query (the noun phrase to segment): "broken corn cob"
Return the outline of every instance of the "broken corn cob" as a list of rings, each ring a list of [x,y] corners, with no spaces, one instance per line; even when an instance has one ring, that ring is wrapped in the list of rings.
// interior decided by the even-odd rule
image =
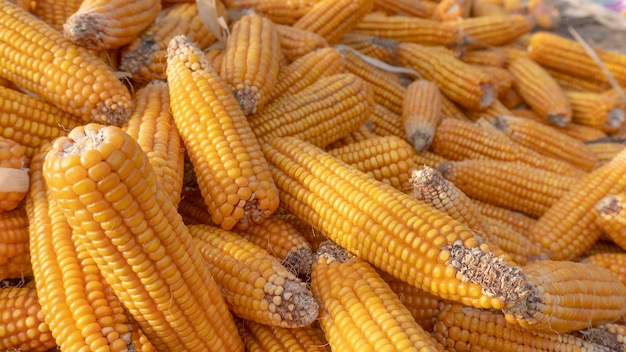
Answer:
[[[437,126],[441,118],[441,94],[436,83],[425,80],[416,80],[407,87],[405,94],[402,115],[402,119],[406,135],[415,150],[419,152],[428,149],[431,143]]]
[[[316,228],[341,246],[391,275],[443,298],[462,302],[471,306],[502,308],[517,300],[517,288],[523,286],[523,278],[518,276],[519,269],[509,264],[505,257],[496,257],[485,244],[461,223],[431,206],[378,181],[366,174],[340,161],[312,145],[292,137],[282,137],[273,139],[263,146],[265,154],[271,164],[271,170],[280,192],[281,203],[289,210]],[[483,263],[511,281],[511,286],[502,291],[494,287],[492,277],[476,272],[476,263]],[[476,262],[465,260],[472,257]]]
[[[385,350],[392,351],[436,351],[441,349],[414,319],[409,311],[371,265],[360,258],[352,255],[332,242],[328,241],[321,245],[317,252],[317,259],[313,265],[311,286],[313,293],[320,304],[320,322],[332,350],[343,351]]]
[[[86,49],[73,44],[46,23],[7,0],[1,0],[0,5],[0,50],[3,54],[3,63],[0,67],[1,76],[34,93],[63,110],[81,118],[85,121],[94,121],[102,123],[119,125],[127,120],[131,112],[131,97],[129,91],[118,79],[112,70],[100,59]]]
[[[288,271],[277,259],[258,246],[234,233],[210,226],[198,224],[188,226],[195,245],[202,254],[211,274],[215,279],[226,302],[231,312],[242,318],[266,325],[286,327],[306,327],[318,318],[318,305],[307,286],[293,274]]]
[[[4,351],[43,352],[55,348],[55,343],[48,327],[44,321],[36,291],[34,288],[18,287],[6,287],[0,289],[0,311],[4,313],[0,315],[0,331],[2,331],[0,338],[0,349]]]
[[[622,248],[626,249],[626,192],[620,192],[622,193],[612,194],[607,196],[599,200],[595,205],[593,209],[597,215],[596,222],[609,237],[614,242]]]
[[[270,97],[271,92],[276,82],[279,72],[280,39],[275,24],[268,19],[259,15],[252,14],[243,16],[233,25],[227,42],[220,72],[220,76],[230,87],[244,114],[249,115],[261,110]]]
[[[137,142],[117,127],[88,124],[74,129],[67,136],[57,139],[46,156],[43,168],[44,177],[52,195],[76,235],[83,244],[120,301],[130,312],[157,351],[170,351],[182,349],[190,351],[243,351],[243,346],[225,302],[198,249],[194,247],[191,235],[159,183],[156,175]],[[87,204],[82,203],[79,199],[89,200]]]
[[[278,195],[258,142],[240,107],[227,85],[214,71],[200,50],[185,36],[176,36],[170,43],[168,50],[168,65],[167,72],[171,107],[174,120],[190,157],[199,187],[213,221],[224,229],[229,230],[236,226],[242,228],[253,222],[261,222],[278,207]],[[196,93],[190,94],[186,92],[192,88]]]
[[[63,35],[76,44],[90,49],[101,50],[115,49],[129,43],[155,20],[161,10],[161,0],[140,0],[130,2],[126,0],[83,0],[78,10],[69,17],[63,25]]]
[[[27,215],[23,208],[19,208],[14,210],[0,213],[0,279],[21,278],[27,277],[32,275],[32,269],[30,257],[28,233],[29,225]]]

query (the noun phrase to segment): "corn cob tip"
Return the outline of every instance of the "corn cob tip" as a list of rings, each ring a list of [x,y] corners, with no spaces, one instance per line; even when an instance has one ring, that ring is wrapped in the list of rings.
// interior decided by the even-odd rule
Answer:
[[[210,64],[203,54],[191,39],[184,35],[178,35],[173,37],[168,44],[167,51],[168,61],[172,58],[177,56],[180,61],[185,63],[185,66],[193,72],[200,70],[204,70],[210,67]]]
[[[303,276],[308,277],[311,273],[312,265],[314,260],[314,256],[311,248],[307,247],[301,247],[294,250],[290,251],[287,255],[281,262],[285,267],[298,276]]]
[[[130,117],[132,112],[132,108],[131,104],[124,101],[116,101],[116,99],[109,99],[102,105],[95,108],[93,114],[93,120],[100,123],[107,125],[121,126],[128,121]]]
[[[276,311],[288,326],[299,327],[308,326],[318,319],[319,306],[317,301],[313,296],[309,288],[298,282],[286,280],[282,292],[278,295],[267,295],[266,299],[272,302],[281,301],[276,306]]]
[[[604,325],[601,325],[597,327],[592,327],[579,331],[580,335],[587,341],[595,345],[606,347],[608,351],[615,352],[624,352],[625,347],[620,341],[617,335],[613,333]]]
[[[326,258],[329,262],[336,261],[342,263],[346,262],[351,259],[353,255],[343,248],[341,247],[331,240],[326,240],[321,242],[316,252],[316,258]]]
[[[98,124],[93,123],[84,125],[84,128],[75,128],[66,136],[59,137],[53,144],[52,151],[56,151],[60,157],[74,155],[79,155],[85,151],[96,149],[104,140],[105,126],[101,129],[97,127]]]
[[[608,195],[597,202],[594,207],[595,211],[599,214],[611,216],[616,215],[620,213],[622,209],[620,205],[620,199],[614,195]]]
[[[611,128],[619,128],[623,123],[626,118],[626,114],[624,110],[621,108],[617,107],[612,109],[608,112],[608,118],[607,125]]]
[[[491,297],[498,297],[503,301],[506,307],[510,307],[515,305],[529,295],[531,288],[527,282],[524,274],[519,266],[511,266],[503,257],[497,257],[492,253],[484,250],[479,247],[469,248],[464,247],[462,241],[455,241],[454,243],[443,247],[443,251],[449,251],[449,257],[446,264],[456,268],[460,276],[461,281],[475,283],[481,285],[484,294]]]
[[[570,119],[564,114],[547,114],[546,117],[547,121],[557,126],[558,127],[565,127],[568,122]]]
[[[479,86],[482,93],[482,95],[479,104],[481,108],[486,108],[490,106],[494,103],[496,96],[495,88],[493,84],[489,83],[484,83]]]
[[[431,144],[434,137],[434,131],[427,131],[418,129],[413,132],[408,138],[412,145],[415,151],[423,151],[428,149]]]
[[[152,35],[150,35],[145,37],[137,48],[123,52],[120,59],[119,70],[130,73],[133,76],[137,75],[141,69],[147,65],[150,61],[151,55],[156,51],[161,49]]]
[[[429,166],[425,166],[420,170],[415,169],[411,171],[411,176],[409,180],[410,183],[413,188],[413,193],[415,198],[420,199],[425,199],[427,194],[433,189],[439,189],[443,186],[444,179],[441,173],[437,170]]]
[[[102,39],[105,28],[102,22],[103,18],[101,14],[91,11],[79,12],[69,17],[63,25],[63,35],[75,44],[88,48],[99,48],[102,44]]]

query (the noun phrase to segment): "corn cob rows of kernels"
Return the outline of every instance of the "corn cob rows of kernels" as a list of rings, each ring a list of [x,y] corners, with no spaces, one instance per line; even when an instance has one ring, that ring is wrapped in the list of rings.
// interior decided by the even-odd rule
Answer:
[[[626,347],[626,287],[624,264],[626,191],[624,141],[626,101],[576,42],[531,29],[552,27],[559,13],[545,1],[493,0],[394,1],[384,0],[230,0],[202,1],[130,0],[66,2],[0,0],[0,297],[0,351],[348,351],[352,350],[489,351],[623,351]],[[596,51],[620,84],[624,85],[626,54]]]

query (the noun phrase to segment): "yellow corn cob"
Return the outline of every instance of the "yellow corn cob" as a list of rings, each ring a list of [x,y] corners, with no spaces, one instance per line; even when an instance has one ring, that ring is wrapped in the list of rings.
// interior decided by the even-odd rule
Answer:
[[[0,213],[16,209],[26,195],[29,185],[29,180],[28,169],[25,168],[25,154],[26,148],[11,139],[0,137]]]
[[[427,7],[422,0],[417,1],[413,0],[374,0],[374,11],[382,11],[393,15],[396,14],[402,14],[411,17],[420,17],[425,18],[429,16],[429,11]]]
[[[2,333],[0,339],[0,350],[9,352],[13,351],[32,352],[41,352],[49,350],[55,347],[55,343],[49,329],[44,320],[35,288],[15,287],[8,288],[0,288],[0,313],[0,330]]]
[[[487,49],[473,50],[462,52],[459,58],[462,61],[466,63],[471,64],[486,66],[503,67],[505,63],[506,56],[503,52],[493,48],[485,48]]]
[[[400,299],[402,303],[409,311],[418,324],[427,332],[432,332],[436,322],[436,318],[439,313],[441,299],[436,296],[398,279],[382,271],[377,272],[385,282],[389,285],[392,290]]]
[[[622,253],[602,253],[594,254],[584,257],[581,261],[605,268],[609,270],[626,286],[626,253],[620,252]]]
[[[120,124],[127,120],[131,110],[131,100],[129,91],[117,78],[112,70],[100,59],[92,54],[88,50],[73,44],[48,25],[7,0],[1,0],[0,5],[0,31],[2,35],[0,41],[0,49],[3,53],[3,62],[0,69],[1,76],[34,93],[63,110],[80,117],[86,121],[94,120],[102,123],[113,124]]]
[[[505,208],[496,206],[492,204],[475,199],[472,199],[473,204],[477,207],[484,218],[488,218],[494,221],[505,224],[527,238],[531,227],[535,224],[536,220],[519,212]]]
[[[598,93],[605,91],[610,88],[610,85],[606,82],[581,78],[570,74],[559,71],[559,70],[544,66],[542,66],[550,75],[564,90],[585,91],[593,92]]]
[[[444,54],[438,49],[411,43],[400,43],[398,47],[398,57],[400,65],[416,70],[424,79],[436,82],[441,92],[453,101],[469,109],[482,110],[493,104],[495,93],[493,84],[485,73],[459,60],[453,56]]]
[[[527,33],[532,29],[533,25],[532,21],[527,16],[516,14],[509,14],[505,15],[496,15],[466,18],[458,22],[466,41],[473,44],[477,44],[480,46],[497,46],[510,43],[514,41],[523,34]]]
[[[324,149],[328,151],[334,149],[341,148],[357,143],[363,143],[367,140],[378,137],[375,133],[371,132],[366,122],[358,128],[354,130],[347,135],[336,141],[326,146]],[[355,159],[358,160],[358,157]]]
[[[622,193],[612,194],[602,198],[595,205],[593,209],[597,217],[595,220],[597,225],[601,227],[604,232],[608,235],[610,239],[623,249],[626,249],[626,192],[620,192]]]
[[[591,141],[586,143],[585,145],[594,155],[598,161],[597,166],[604,164],[612,159],[619,153],[626,148],[626,144],[622,143],[618,143],[607,141],[603,141],[602,139],[598,141]]]
[[[532,35],[528,49],[529,57],[540,64],[578,77],[605,82],[609,82],[608,78],[601,69],[595,62],[585,51],[582,44],[570,39],[565,38],[559,35],[547,32],[537,32]],[[626,84],[626,54],[593,48],[600,59],[618,82],[622,85]]]
[[[30,12],[50,25],[58,31],[63,32],[63,25],[70,16],[78,10],[83,0],[58,1],[48,0],[36,0],[32,2],[35,4]]]
[[[495,256],[486,244],[480,244],[481,240],[456,220],[426,204],[411,197],[332,157],[310,144],[291,137],[272,138],[263,148],[280,191],[281,204],[346,249],[391,275],[443,298],[462,302],[471,306],[503,308],[518,299],[518,289],[524,286],[522,277],[517,275],[519,268],[509,265],[504,257]],[[493,291],[492,280],[489,275],[475,274],[478,262],[497,271],[511,282],[511,286],[504,290]],[[473,257],[477,262],[464,261]]]
[[[291,26],[279,24],[275,26],[279,36],[281,50],[287,60],[291,62],[302,56],[303,56],[314,50],[327,47],[328,45],[327,40],[315,33]]]
[[[461,1],[455,0],[443,0],[438,2],[436,7],[433,13],[429,18],[442,22],[447,22],[462,21],[463,17],[462,8],[460,4]]]
[[[117,0],[110,1],[102,0],[83,0],[78,10],[69,17],[63,25],[63,35],[76,44],[90,49],[103,50],[115,49],[129,43],[154,21],[161,10],[161,2],[157,0],[141,0],[137,1]]]
[[[472,0],[472,16],[475,17],[493,16],[500,15],[506,15],[507,13],[503,6],[500,2],[496,2],[489,0]]]
[[[0,125],[3,127],[0,133],[0,137],[11,139],[25,147],[25,163],[28,164],[31,158],[42,145],[61,135],[65,135],[69,130],[83,123],[81,119],[66,112],[60,110],[53,105],[31,96],[8,88],[0,87],[0,101],[8,102],[0,105]]]
[[[30,259],[28,236],[28,219],[23,208],[19,208],[11,211],[0,213],[0,279],[21,278],[27,277],[32,275],[32,269]]]
[[[437,168],[440,164],[449,160],[446,158],[430,151],[424,151],[420,152],[416,152],[414,155],[414,160],[416,167],[429,166],[427,167]]]
[[[440,164],[439,169],[445,178],[454,184],[468,196],[494,205],[521,212],[532,217],[540,217],[554,204],[560,200],[568,191],[580,186],[580,179],[575,177],[563,175],[553,172],[544,170],[519,162],[490,159],[468,159],[461,161],[453,161]]]
[[[578,124],[574,123],[570,123],[563,127],[558,129],[565,134],[573,138],[583,141],[588,141],[600,139],[607,137],[606,133],[599,129],[588,126]]]
[[[413,318],[411,314],[398,297],[370,264],[358,257],[351,255],[347,251],[327,240],[317,252],[317,259],[313,265],[311,285],[313,293],[320,304],[320,323],[332,350],[345,351],[385,350],[390,351],[432,351],[443,350]]]
[[[316,4],[317,0],[292,0],[288,1],[280,0],[223,0],[226,7],[230,9],[239,9],[243,10],[247,9],[264,16],[268,18],[273,22],[278,24],[291,25],[311,10],[312,7]]]
[[[242,318],[271,326],[294,327],[301,327],[310,325],[318,317],[318,306],[310,291],[303,282],[285,268],[278,260],[260,247],[234,233],[210,226],[198,224],[188,226],[196,246],[202,254],[211,274],[217,283],[231,312]]]
[[[158,182],[157,177],[139,145],[118,127],[88,124],[74,129],[65,137],[58,138],[47,155],[43,168],[45,179],[53,198],[61,209],[77,238],[86,248],[115,294],[134,317],[158,352],[184,349],[190,351],[244,351],[231,316],[215,282],[198,249],[194,247],[191,235]],[[91,200],[84,205],[79,199]]]
[[[544,332],[529,330],[517,325],[509,323],[501,313],[473,308],[454,303],[445,303],[442,307],[435,326],[433,337],[442,344],[452,351],[495,352],[538,352],[542,351],[559,352],[577,351],[582,352],[610,352],[611,350],[571,334],[558,334],[554,332]]]
[[[517,161],[534,167],[568,176],[580,176],[583,172],[579,169],[565,162],[542,155],[515,142],[487,122],[478,124],[467,121],[446,118],[441,121],[436,130],[430,150],[451,160],[476,159],[492,159],[504,161]]]
[[[101,350],[124,351],[131,345],[130,322],[126,312],[99,270],[96,263],[87,252],[87,248],[71,228],[62,210],[52,196],[46,184],[42,170],[46,154],[50,150],[49,145],[35,156],[31,166],[32,178],[30,191],[26,204],[26,210],[28,215],[30,252],[34,277],[44,319],[57,343],[63,351]]]
[[[416,151],[422,151],[429,148],[435,132],[436,127],[441,119],[441,94],[436,83],[425,80],[416,80],[409,85],[405,91],[405,95],[402,114],[402,119],[406,136]]]
[[[240,105],[245,116],[261,110],[270,97],[271,92],[277,80],[279,69],[280,40],[275,25],[268,19],[256,14],[242,16],[233,26],[226,47],[220,74],[223,80],[227,82]]]
[[[286,99],[280,99],[268,105],[260,113],[249,116],[248,120],[253,131],[261,144],[266,143],[273,138],[280,136],[294,136],[308,141],[320,147],[324,147],[342,138],[365,123],[374,108],[373,94],[371,89],[364,80],[352,74],[347,73],[333,75],[321,78],[311,85]]]
[[[449,45],[461,43],[462,37],[458,28],[450,24],[428,19],[404,16],[389,16],[378,13],[369,13],[353,28],[353,32],[386,39],[391,39],[400,42],[408,42],[417,43],[425,45]]]
[[[514,78],[513,86],[524,101],[528,105],[541,116],[553,124],[562,127],[572,120],[572,109],[567,96],[563,90],[553,78],[538,64],[531,59],[519,57],[507,63],[507,68]]]
[[[272,101],[285,96],[289,96],[297,93],[309,86],[321,78],[335,74],[340,73],[344,70],[344,66],[340,52],[333,48],[329,47],[316,50],[304,55],[296,60],[286,67],[280,70],[275,84],[270,97],[270,101]]]
[[[319,35],[325,39],[331,45],[337,43],[341,37],[352,30],[363,18],[367,14],[372,10],[374,0],[318,0],[311,9],[293,24],[293,27],[310,31]]]
[[[169,92],[167,83],[163,81],[153,81],[137,91],[135,95],[135,108],[128,122],[122,126],[125,132],[137,141],[146,155],[159,179],[161,186],[170,198],[176,208],[180,200],[183,178],[184,151],[182,147],[181,139],[171,114],[169,100]]]
[[[177,36],[170,43],[168,50],[168,80],[172,113],[176,124],[190,157],[198,182],[199,187],[213,221],[224,229],[231,229],[235,226],[245,228],[250,222],[260,222],[274,211],[278,205],[278,196],[258,143],[235,98],[229,91],[227,84],[219,78],[202,53],[189,39],[183,36]],[[187,91],[196,91],[192,95]]]
[[[341,147],[328,150],[329,154],[345,162],[368,174],[374,178],[395,188],[402,191],[406,190],[410,188],[409,178],[411,169],[415,168],[413,157],[414,152],[409,144],[399,137],[395,136],[377,136],[361,141],[345,145]]]
[[[397,58],[397,48],[398,42],[391,39],[386,39],[368,35],[350,32],[340,38],[338,44],[341,45],[345,45],[357,51],[362,54],[382,61],[393,65],[396,64]]]
[[[505,96],[512,86],[513,82],[513,77],[511,73],[507,70],[503,68],[499,67],[492,66],[476,65],[472,64],[472,66],[479,68],[483,72],[489,76],[491,80],[494,84],[495,93],[498,98]]]
[[[380,69],[369,63],[350,50],[343,50],[342,52],[344,59],[345,71],[356,75],[368,83],[371,87],[374,93],[374,101],[377,103],[398,114],[402,113],[405,92],[406,90],[399,81],[395,79],[394,74]]]
[[[625,119],[625,112],[617,106],[617,101],[612,99],[606,95],[591,92],[565,91],[567,98],[570,102],[572,109],[572,122],[597,128],[601,128],[607,124],[611,127],[619,127]]]
[[[275,327],[261,324],[246,320],[236,319],[235,321],[239,330],[239,334],[244,342],[247,351],[262,352],[267,352],[271,351],[280,352],[330,352],[328,344],[317,332],[315,328],[310,326],[299,328],[293,328]]]
[[[522,269],[528,282],[530,293],[513,307],[503,309],[507,321],[518,324],[527,329],[548,332],[564,333],[595,326],[602,323],[613,321],[622,316],[626,307],[626,287],[607,269],[587,263],[572,262],[565,260],[543,260],[527,264]]]
[[[592,246],[580,255],[579,259],[589,257],[597,254],[614,253],[626,253],[626,250],[620,247],[612,241],[604,238],[606,236],[603,236],[595,242]]]
[[[558,129],[537,122],[532,120],[510,115],[499,115],[493,121],[494,125],[516,142],[543,155],[563,160],[585,171],[590,171],[598,164],[598,159],[590,148],[580,141],[568,136]]]
[[[371,131],[376,134],[382,136],[390,136],[390,135],[399,137],[408,141],[405,130],[403,125],[401,116],[398,114],[389,110],[381,104],[375,103],[374,110],[370,117]]]
[[[626,151],[622,151],[609,162],[595,169],[583,177],[578,185],[565,194],[542,216],[531,230],[530,236],[533,241],[540,243],[549,252],[550,258],[555,260],[574,259],[590,247],[602,235],[602,230],[595,222],[596,215],[591,211],[598,201],[608,195],[626,191]]]
[[[254,224],[250,226],[245,230],[234,231],[242,237],[267,251],[270,254],[280,260],[281,264],[289,271],[295,275],[301,277],[309,277],[313,260],[313,253],[310,245],[305,236],[298,231],[294,226],[285,220],[273,215],[260,224]]]
[[[413,187],[413,194],[415,198],[422,200],[453,217],[481,236],[491,245],[497,246],[509,255],[518,265],[525,265],[528,260],[542,257],[541,248],[523,236],[507,226],[483,217],[473,201],[451,182],[443,178],[442,174],[433,168],[425,167],[419,170],[415,170],[412,174],[411,182]]]
[[[217,39],[204,24],[200,16],[195,2],[175,4],[163,10],[158,18],[136,38],[121,50],[120,70],[130,73],[133,81],[140,83],[146,83],[154,79],[166,79],[167,44],[175,35],[184,35],[191,39],[197,46],[204,49]],[[218,16],[225,14],[225,9],[221,2],[217,1]]]

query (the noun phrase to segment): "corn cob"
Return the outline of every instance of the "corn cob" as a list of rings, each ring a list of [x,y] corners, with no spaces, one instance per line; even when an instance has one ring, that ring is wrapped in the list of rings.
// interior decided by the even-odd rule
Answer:
[[[126,310],[121,305],[121,301],[111,292],[111,287],[104,279],[95,262],[87,252],[86,247],[71,228],[62,210],[53,198],[46,184],[42,170],[46,154],[50,149],[49,145],[35,156],[31,165],[32,183],[26,204],[29,226],[30,255],[39,299],[44,319],[57,343],[63,351],[100,350],[125,351],[131,343],[130,325]]]
[[[191,39],[199,48],[205,48],[217,40],[208,28],[204,25],[200,16],[195,2],[179,3],[164,9],[154,22],[135,39],[122,49],[121,54],[120,70],[130,73],[133,81],[139,83],[146,83],[154,79],[162,80],[166,78],[167,45],[172,38],[177,35],[184,35]],[[225,14],[225,8],[217,1],[218,16]]]
[[[0,5],[0,30],[3,34],[0,40],[0,51],[4,52],[0,70],[1,76],[34,93],[63,110],[80,117],[86,121],[94,120],[105,124],[121,124],[130,116],[131,100],[129,91],[116,77],[113,71],[100,59],[92,54],[86,49],[74,45],[47,24],[6,0],[1,0]],[[27,61],[29,66],[24,66]]]
[[[512,86],[513,82],[513,77],[511,73],[507,70],[501,67],[478,65],[472,64],[472,66],[479,68],[483,72],[489,76],[491,80],[494,84],[495,93],[498,98],[505,96]]]
[[[620,252],[622,253],[600,253],[591,255],[584,257],[581,261],[605,268],[609,270],[617,277],[618,277],[622,284],[626,285],[626,253]]]
[[[63,35],[76,44],[90,49],[103,50],[116,49],[132,41],[137,35],[151,24],[161,11],[161,2],[157,0],[144,0],[131,2],[124,0],[107,1],[101,0],[83,0],[76,12],[69,16],[63,26]]]
[[[488,76],[479,70],[464,63],[451,55],[447,55],[436,49],[412,43],[400,43],[398,47],[398,60],[401,65],[416,70],[424,79],[438,83],[440,91],[453,101],[469,109],[482,110],[490,106],[495,98],[494,87]]]
[[[337,43],[341,37],[352,30],[363,18],[367,14],[372,10],[374,0],[318,0],[311,9],[293,24],[293,27],[310,31],[319,35],[325,39],[331,45]]]
[[[622,248],[626,249],[626,192],[622,192],[620,193],[608,195],[595,203],[593,210],[597,216],[595,220],[597,225],[601,227],[603,231],[607,234],[612,241]]]
[[[276,24],[275,27],[278,33],[281,50],[289,62],[292,62],[298,58],[318,49],[327,47],[328,45],[327,40],[315,33],[287,25]]]
[[[571,74],[565,73],[553,68],[547,67],[542,66],[546,72],[548,72],[553,79],[565,90],[584,91],[599,93],[608,90],[611,86],[606,82],[602,82],[602,81],[586,79],[575,76]]]
[[[427,7],[423,1],[405,0],[374,0],[374,4],[373,11],[382,11],[392,15],[398,14],[402,14],[411,17],[418,17],[425,18],[429,16],[429,11]]]
[[[460,60],[466,63],[484,66],[504,67],[506,56],[503,52],[493,48],[485,48],[487,49],[474,50],[466,51],[461,53],[459,57]]]
[[[435,83],[425,80],[417,80],[410,84],[405,91],[405,95],[402,114],[402,119],[406,135],[413,147],[417,151],[423,151],[430,147],[436,127],[441,119],[441,94],[438,87]]]
[[[561,22],[561,16],[558,8],[552,3],[548,1],[544,0],[529,0],[527,6],[527,11],[529,15],[533,17],[538,27],[544,29],[549,30],[553,30],[557,28]]]
[[[609,82],[608,78],[594,60],[588,56],[581,44],[577,42],[549,32],[537,32],[532,35],[528,49],[529,57],[540,64],[578,77],[605,82]],[[626,84],[626,54],[593,48],[600,59],[619,84],[623,85]]]
[[[619,127],[624,120],[624,111],[617,106],[617,101],[610,98],[609,96],[598,93],[588,92],[564,91],[572,107],[572,122],[589,126],[599,128],[607,124],[611,127]]]
[[[423,151],[421,152],[416,152],[414,155],[414,161],[417,167],[428,166],[428,167],[437,168],[441,163],[450,161],[444,157],[434,153],[430,151]]]
[[[239,9],[243,10],[247,9],[264,16],[268,18],[273,22],[277,24],[291,25],[311,10],[313,6],[318,2],[314,0],[292,0],[288,1],[280,0],[223,0],[226,7],[230,9]]]
[[[34,5],[31,11],[36,17],[41,19],[61,33],[63,30],[63,25],[70,16],[78,10],[83,0],[75,0],[59,2],[60,1],[44,0],[33,1]]]
[[[0,213],[0,279],[19,278],[27,277],[32,275],[32,269],[30,259],[28,236],[28,219],[23,208],[19,208],[11,211]]]
[[[318,306],[306,285],[290,272],[274,257],[258,246],[234,233],[210,226],[198,224],[188,226],[196,246],[202,254],[208,268],[218,285],[231,312],[242,318],[266,325],[286,327],[301,327],[310,325],[318,316]]]
[[[321,78],[335,74],[340,73],[344,70],[344,65],[342,60],[342,56],[338,50],[330,48],[322,48],[311,52],[297,59],[285,68],[280,70],[275,84],[270,96],[270,101],[273,101],[284,96],[289,96],[297,93],[309,86]]]
[[[513,211],[507,208],[499,207],[489,203],[481,201],[477,199],[472,199],[473,204],[478,208],[482,216],[496,222],[502,223],[510,227],[527,238],[531,227],[535,224],[536,220],[519,212]]]
[[[278,57],[280,52],[280,43],[279,36],[274,24],[270,20],[259,15],[252,14],[241,17],[233,26],[227,43],[220,73],[221,78],[228,83],[245,115],[260,111],[268,100],[278,77],[279,67]]]
[[[620,247],[612,241],[603,237],[599,238],[592,246],[580,255],[579,259],[589,257],[597,254],[620,253],[626,253],[626,250]]]
[[[345,351],[385,350],[392,351],[433,351],[442,350],[412,317],[410,312],[370,264],[358,257],[350,255],[347,251],[327,240],[318,250],[317,259],[313,265],[311,286],[313,293],[320,304],[320,322],[332,350]]]
[[[507,116],[513,113],[498,99],[496,99],[491,106],[481,111],[479,111],[468,109],[464,109],[463,112],[468,119],[475,122],[480,123],[493,123],[496,118],[503,115]]]
[[[612,159],[619,153],[626,148],[626,144],[622,143],[618,143],[609,141],[605,141],[602,139],[598,141],[590,141],[584,144],[594,155],[598,161],[597,166],[604,164]]]
[[[400,42],[407,42],[416,43],[424,45],[451,45],[461,43],[462,37],[459,29],[452,25],[434,20],[403,16],[392,16],[382,15],[378,13],[370,13],[363,18],[353,29],[354,33],[362,34],[385,39],[391,39]]]
[[[247,351],[262,352],[268,351],[283,352],[330,352],[329,346],[323,337],[318,334],[315,328],[310,326],[299,328],[292,328],[276,327],[265,325],[242,319],[235,319],[241,337],[244,342]]]
[[[564,127],[558,129],[563,133],[573,138],[583,141],[583,142],[588,141],[600,139],[607,137],[607,134],[602,131],[602,130],[588,126],[578,124],[574,123],[570,123]]]
[[[527,16],[515,14],[509,14],[505,15],[497,15],[466,18],[459,22],[460,29],[464,35],[467,42],[477,44],[480,46],[497,46],[510,43],[514,41],[523,34],[527,33],[532,29],[533,23]]]
[[[215,282],[198,249],[194,247],[192,237],[158,182],[157,177],[138,143],[117,127],[88,124],[74,129],[65,137],[58,138],[47,155],[43,168],[45,179],[53,198],[61,209],[77,238],[86,248],[115,294],[134,317],[158,352],[184,349],[190,351],[244,351],[231,316]],[[91,200],[85,205],[79,199]]]
[[[245,230],[234,231],[243,238],[264,249],[271,255],[277,258],[284,267],[298,277],[309,277],[311,272],[311,267],[313,260],[313,253],[310,245],[305,236],[298,231],[295,226],[285,220],[273,215],[260,224],[255,224],[249,227]]]
[[[518,276],[519,268],[508,264],[505,257],[495,256],[486,244],[480,244],[481,240],[456,220],[426,204],[372,178],[366,174],[332,157],[310,144],[291,137],[273,138],[262,147],[271,165],[271,171],[279,187],[282,204],[300,218],[320,230],[333,241],[393,276],[443,298],[462,302],[472,306],[501,308],[510,304],[518,298],[518,289],[523,287],[523,278]],[[475,274],[478,261],[498,272],[512,282],[503,290],[492,291],[494,287],[489,275]],[[477,262],[470,262],[469,258],[474,258]]]
[[[181,147],[182,143],[171,114],[170,110],[168,86],[166,82],[155,80],[137,91],[135,95],[135,108],[128,122],[122,127],[126,133],[136,140],[148,157],[149,161],[158,177],[161,185],[176,207],[180,200],[183,178],[184,151]]]
[[[31,96],[9,88],[0,87],[0,101],[6,102],[0,105],[0,125],[3,127],[0,133],[0,137],[11,139],[24,147],[25,164],[29,163],[31,158],[41,146],[59,136],[67,133],[67,131],[83,123],[80,118],[60,110],[53,105]]]
[[[534,167],[568,176],[580,176],[583,171],[562,161],[544,156],[515,142],[487,122],[479,124],[466,121],[451,119],[443,119],[438,126],[431,147],[431,151],[451,160],[476,159],[492,159],[506,161],[517,161]]]
[[[336,141],[326,146],[324,149],[328,151],[329,150],[346,147],[345,146],[363,142],[372,138],[379,137],[375,133],[371,132],[366,121],[366,122],[358,128],[354,130],[347,135]]]
[[[287,99],[280,99],[268,105],[260,113],[249,116],[248,120],[254,133],[261,144],[266,143],[273,138],[281,136],[293,136],[304,139],[319,147],[324,147],[342,138],[365,123],[374,108],[373,94],[371,89],[365,81],[354,75],[348,74],[337,74],[321,78],[308,87]]]
[[[0,338],[0,350],[4,351],[41,352],[49,350],[55,347],[55,343],[49,329],[44,320],[35,288],[13,287],[9,288],[0,288],[0,313],[0,330],[2,334]]]
[[[462,21],[463,17],[462,8],[459,0],[443,0],[438,2],[436,7],[433,13],[429,18],[442,22],[447,22]]]
[[[626,301],[626,287],[607,269],[587,263],[572,262],[565,260],[558,261],[544,260],[527,264],[522,269],[529,284],[529,293],[513,307],[503,309],[507,321],[518,324],[527,329],[548,332],[564,333],[595,326],[599,324],[612,321],[620,317],[624,312]]]
[[[500,15],[506,15],[507,13],[503,6],[500,2],[489,0],[473,0],[471,10],[473,18],[474,17],[495,16]]]
[[[347,46],[357,51],[362,54],[382,61],[390,64],[395,65],[397,60],[397,48],[398,42],[394,40],[381,38],[358,33],[350,32],[340,38],[338,44]]]
[[[29,185],[29,174],[25,164],[25,148],[11,139],[0,137],[0,213],[17,208],[26,195]]]
[[[544,332],[529,330],[517,325],[507,322],[504,316],[500,313],[463,306],[455,303],[445,303],[442,307],[435,326],[433,337],[451,351],[496,352],[537,352],[541,351],[552,352],[567,352],[571,351],[588,352],[617,352],[571,334],[559,334],[552,332]]]
[[[228,90],[227,84],[219,78],[206,60],[202,52],[185,36],[177,36],[171,42],[168,48],[168,80],[172,113],[176,124],[190,157],[198,182],[199,187],[214,223],[227,230],[236,227],[245,228],[251,222],[260,222],[274,211],[278,205],[278,196],[258,143],[235,98]],[[194,90],[196,94],[188,94],[188,90]]]
[[[563,160],[585,171],[590,171],[595,167],[598,162],[597,158],[588,146],[550,126],[544,125],[532,120],[522,118],[510,115],[499,115],[493,121],[494,125],[516,142],[543,155]]]
[[[623,351],[626,347],[626,326],[622,320],[618,323],[608,323],[602,324],[597,327],[584,330],[579,333],[581,336],[599,344],[603,345],[618,351]]]
[[[554,204],[560,200],[568,191],[580,186],[580,180],[574,177],[562,175],[557,173],[540,169],[518,162],[504,161],[489,159],[467,159],[462,161],[452,161],[440,164],[439,169],[445,178],[454,184],[468,196],[494,205],[521,212],[532,217],[540,217]]]
[[[549,253],[551,259],[556,260],[572,259],[576,258],[593,244],[602,235],[602,230],[595,222],[596,215],[591,211],[598,201],[608,195],[626,191],[626,151],[622,151],[609,162],[595,169],[588,174],[581,178],[581,182],[558,200],[538,221],[535,226],[531,229],[530,236],[533,241],[540,243]]]
[[[382,136],[390,136],[390,135],[399,137],[408,141],[405,130],[403,125],[401,116],[398,114],[389,110],[381,104],[375,103],[374,110],[370,117],[371,131],[376,134]]]
[[[507,68],[514,78],[513,86],[524,101],[528,105],[541,116],[553,124],[562,127],[572,120],[572,108],[567,96],[563,90],[558,84],[541,66],[530,59],[519,57],[507,63]]]
[[[414,152],[410,145],[398,136],[376,136],[362,141],[353,143],[337,148],[328,150],[329,154],[353,166],[380,181],[390,185],[395,188],[402,191],[406,190],[410,188],[409,178],[411,169],[415,167],[413,156]]]

